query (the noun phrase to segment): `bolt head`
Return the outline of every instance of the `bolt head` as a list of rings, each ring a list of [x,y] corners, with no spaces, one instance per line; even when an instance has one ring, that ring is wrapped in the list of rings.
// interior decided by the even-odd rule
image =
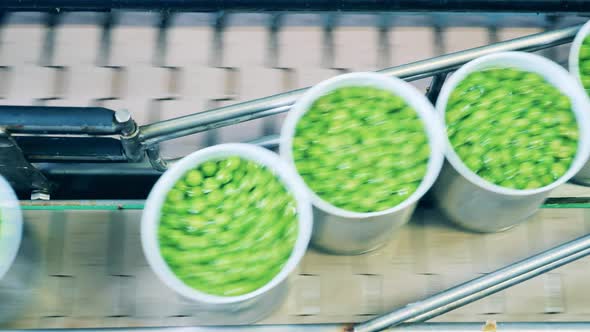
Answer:
[[[121,110],[119,110],[115,112],[115,120],[119,123],[124,123],[128,122],[131,118],[131,115],[129,111],[125,109]]]
[[[31,193],[31,200],[50,200],[50,194],[46,192],[36,190]]]

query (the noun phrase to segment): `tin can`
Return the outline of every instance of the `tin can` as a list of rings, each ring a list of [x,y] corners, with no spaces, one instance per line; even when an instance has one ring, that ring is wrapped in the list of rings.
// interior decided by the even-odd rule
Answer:
[[[590,101],[581,87],[562,67],[550,60],[538,55],[522,52],[503,52],[482,57],[467,63],[453,74],[444,84],[436,104],[436,109],[443,123],[448,99],[454,88],[470,73],[488,68],[501,67],[510,67],[539,74],[570,98],[580,133],[577,152],[571,165],[565,174],[550,184],[540,188],[523,190],[502,187],[487,181],[480,177],[466,166],[454,150],[447,136],[446,140],[446,156],[447,162],[433,190],[435,199],[442,210],[451,221],[471,231],[484,232],[495,232],[505,230],[525,220],[536,212],[553,189],[569,180],[582,169],[590,154],[590,113]]]
[[[225,324],[243,324],[252,323],[265,317],[279,306],[285,294],[286,278],[296,267],[303,257],[308,245],[312,229],[312,210],[302,182],[292,174],[289,167],[274,153],[257,146],[245,144],[223,144],[203,149],[186,156],[176,163],[161,176],[151,191],[146,202],[142,217],[141,238],[144,253],[150,266],[161,281],[178,294],[194,302],[203,312],[211,312],[209,316],[212,321],[202,322],[206,324],[221,322]],[[218,296],[204,293],[185,284],[174,274],[162,257],[159,246],[157,236],[162,206],[166,195],[177,181],[181,177],[189,170],[206,161],[229,156],[238,156],[258,163],[266,167],[278,177],[293,196],[297,204],[298,220],[298,236],[293,250],[284,267],[270,282],[254,291],[240,296]]]
[[[430,188],[439,174],[444,159],[443,155],[444,147],[443,142],[444,134],[440,121],[429,101],[414,87],[400,79],[376,73],[352,73],[338,76],[320,83],[309,90],[294,104],[289,113],[281,130],[280,145],[279,149],[282,156],[296,173],[292,152],[293,140],[297,123],[308,110],[316,99],[336,89],[348,86],[368,86],[387,90],[403,98],[417,113],[419,118],[423,121],[430,149],[430,155],[425,176],[416,191],[404,201],[394,207],[382,211],[367,213],[352,212],[337,207],[322,199],[306,185],[306,189],[314,206],[314,226],[311,243],[315,248],[334,254],[343,254],[350,255],[361,254],[375,249],[385,244],[397,228],[408,222],[418,201]]]
[[[583,88],[582,80],[580,72],[579,61],[579,57],[580,49],[582,45],[584,40],[590,33],[590,21],[587,21],[578,32],[571,46],[570,50],[568,63],[569,71],[573,76],[576,80],[579,85]],[[572,181],[579,184],[583,185],[590,186],[590,162],[587,162],[577,174],[573,177]]]

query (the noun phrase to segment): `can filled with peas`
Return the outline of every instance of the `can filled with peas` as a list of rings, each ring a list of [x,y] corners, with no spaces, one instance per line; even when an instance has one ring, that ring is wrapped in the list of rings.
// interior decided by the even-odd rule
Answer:
[[[305,192],[303,183],[291,173],[291,169],[274,153],[256,146],[245,144],[223,144],[201,150],[184,157],[163,174],[150,192],[142,217],[141,236],[144,253],[153,271],[167,286],[182,296],[197,303],[202,310],[211,314],[204,316],[216,320],[202,323],[246,324],[254,322],[269,314],[280,305],[284,292],[286,278],[295,268],[304,255],[311,235],[312,225],[311,205]]]
[[[507,229],[523,221],[536,212],[551,190],[573,177],[587,161],[590,153],[590,130],[589,101],[583,90],[565,70],[556,63],[537,55],[520,52],[503,52],[482,57],[466,64],[457,71],[445,83],[435,106],[447,131],[446,163],[439,179],[434,187],[434,196],[440,207],[450,220],[472,231],[491,232]]]
[[[281,130],[280,154],[293,168],[306,185],[314,207],[314,227],[311,241],[314,247],[327,252],[337,254],[361,254],[385,244],[395,229],[409,220],[417,202],[433,184],[442,166],[444,133],[432,105],[417,89],[402,80],[375,73],[351,73],[332,78],[313,87],[293,105]]]
[[[587,95],[590,96],[590,20],[578,31],[570,49],[569,59],[568,63],[570,72],[584,89]],[[590,185],[590,162],[587,162],[582,169],[574,176],[573,180],[577,183],[585,185]]]

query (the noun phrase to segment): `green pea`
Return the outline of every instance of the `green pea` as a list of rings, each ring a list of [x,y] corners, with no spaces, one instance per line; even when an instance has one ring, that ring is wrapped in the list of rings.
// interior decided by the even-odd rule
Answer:
[[[193,187],[201,184],[203,180],[203,176],[201,172],[198,170],[191,170],[186,174],[185,179],[186,184]]]
[[[182,179],[180,179],[174,184],[173,188],[178,190],[182,192],[185,192],[189,187],[186,182]]]
[[[450,108],[445,114],[446,119],[447,123],[452,124],[471,114],[472,110],[471,104],[470,103],[465,101],[461,101],[455,105]]]
[[[183,222],[181,217],[179,215],[171,214],[173,213],[169,213],[167,214],[162,216],[160,220],[160,223],[165,225],[170,228],[175,229],[181,229],[181,228],[185,227],[185,223]]]
[[[217,166],[216,162],[209,161],[202,164],[201,169],[204,175],[209,177],[214,175],[215,174],[217,170]]]
[[[550,184],[555,180],[551,174],[544,174],[546,175],[542,175],[539,179],[542,185],[542,186],[546,186]]]
[[[535,165],[534,163],[529,161],[530,162],[524,162],[520,164],[519,169],[519,174],[520,176],[529,177],[533,176],[535,172]]]
[[[567,165],[564,165],[564,163],[555,163],[551,165],[551,174],[554,178],[555,179],[559,178],[567,171],[568,167]]]
[[[514,180],[510,179],[505,179],[500,181],[499,185],[503,187],[515,189],[517,188],[517,186]]]
[[[181,191],[177,189],[173,189],[169,191],[167,197],[166,195],[166,200],[171,203],[174,203],[182,201],[184,198],[184,193]]]
[[[473,170],[477,172],[483,165],[483,163],[479,156],[474,155],[470,155],[472,156],[468,156],[465,160],[465,163],[469,169]]]
[[[544,186],[542,182],[537,180],[531,180],[527,185],[525,188],[526,189],[534,189],[539,188]]]
[[[532,188],[528,188],[529,184],[529,182],[527,178],[518,176],[514,180],[514,181],[516,185],[516,189],[522,189],[520,190],[526,189],[530,189]]]
[[[579,63],[579,65],[581,73],[585,75],[590,74],[590,62],[586,61]]]
[[[524,84],[537,85],[545,85],[545,79],[540,75],[536,73],[528,72],[523,72],[523,76],[520,82]]]
[[[582,45],[580,48],[579,56],[580,60],[585,60],[590,59],[590,45]]]
[[[233,174],[232,173],[230,170],[222,169],[220,170],[219,170],[215,176],[215,179],[222,185],[227,183],[231,181],[232,179]]]
[[[559,134],[564,137],[568,139],[573,140],[575,141],[579,139],[579,131],[574,127],[567,127],[563,126],[565,127],[559,127]]]

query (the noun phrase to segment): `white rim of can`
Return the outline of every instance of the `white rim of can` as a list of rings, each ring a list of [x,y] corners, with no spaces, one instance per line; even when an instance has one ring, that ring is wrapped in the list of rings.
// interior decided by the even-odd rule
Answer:
[[[426,173],[416,191],[400,204],[385,210],[367,213],[349,211],[335,206],[321,198],[305,184],[308,193],[311,197],[314,205],[325,212],[345,218],[358,219],[387,215],[404,209],[416,202],[431,188],[439,174],[444,160],[444,132],[434,108],[427,98],[413,86],[398,78],[376,73],[362,72],[339,75],[322,82],[308,90],[291,108],[281,130],[279,151],[282,158],[286,160],[299,179],[304,182],[303,177],[297,172],[294,162],[292,152],[292,144],[296,126],[301,117],[307,112],[316,99],[336,89],[349,86],[368,86],[387,90],[403,98],[416,112],[424,124],[430,150],[430,154]]]
[[[571,100],[580,135],[578,142],[578,149],[572,163],[566,173],[550,184],[536,189],[516,189],[503,187],[492,183],[482,178],[467,167],[455,152],[447,135],[445,135],[446,149],[446,157],[455,170],[472,183],[486,190],[508,196],[529,196],[549,191],[569,180],[583,167],[590,155],[590,115],[588,111],[590,107],[590,101],[584,91],[567,71],[556,63],[544,57],[534,54],[523,52],[501,52],[484,56],[471,61],[464,65],[450,76],[443,86],[436,103],[436,109],[440,116],[445,132],[446,128],[445,112],[449,96],[456,86],[470,73],[488,68],[509,67],[539,74],[545,78],[548,82],[557,88]]]
[[[152,189],[146,201],[141,222],[141,240],[144,253],[151,268],[162,281],[170,288],[179,294],[189,299],[208,304],[224,304],[239,303],[256,297],[267,292],[282,282],[295,268],[303,257],[309,244],[312,228],[312,215],[311,206],[303,183],[291,173],[289,167],[274,153],[263,148],[248,144],[234,143],[213,146],[191,153],[177,162],[160,177]],[[238,156],[258,163],[265,166],[278,177],[293,196],[297,203],[298,221],[298,236],[292,252],[285,265],[279,273],[265,285],[255,291],[237,296],[218,296],[205,293],[188,286],[174,274],[162,256],[158,244],[157,234],[161,213],[160,213],[166,194],[187,171],[204,162],[230,156]]]
[[[9,183],[0,175],[0,218],[3,218],[0,222],[0,279],[2,279],[11,266],[15,259],[19,249],[22,236],[22,215],[18,199]]]
[[[569,56],[568,61],[568,67],[569,71],[575,78],[579,85],[583,88],[580,72],[579,65],[579,54],[581,46],[584,40],[590,33],[590,20],[582,26],[576,35],[574,39],[570,48]]]

